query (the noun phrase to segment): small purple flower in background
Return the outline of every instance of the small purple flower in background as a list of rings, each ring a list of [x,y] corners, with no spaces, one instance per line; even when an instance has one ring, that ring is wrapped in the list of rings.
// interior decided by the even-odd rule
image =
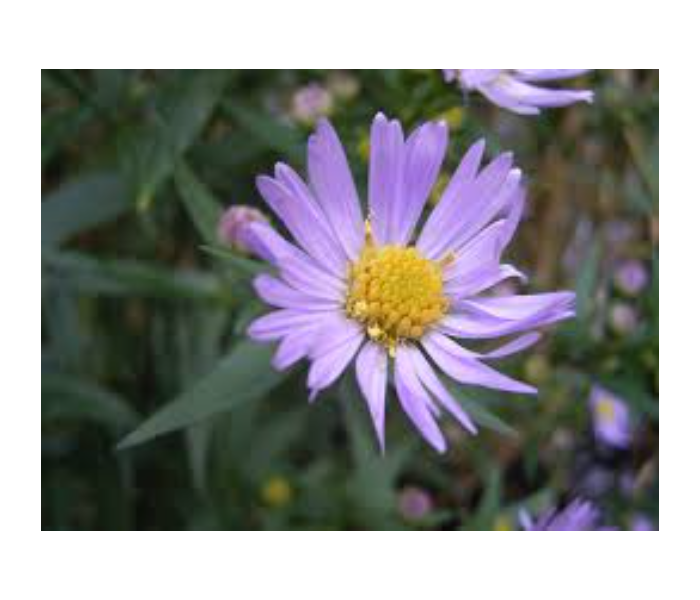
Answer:
[[[631,259],[621,263],[616,270],[614,277],[615,283],[620,291],[630,296],[635,296],[644,289],[648,282],[648,273],[642,261]]]
[[[591,392],[589,403],[592,416],[595,435],[597,440],[606,445],[623,449],[629,447],[631,440],[631,428],[629,407],[623,400],[601,386],[595,385]]]
[[[627,335],[633,332],[638,326],[639,321],[637,312],[633,307],[628,304],[619,302],[614,302],[610,310],[609,319],[610,325],[613,331],[620,335]]]
[[[330,114],[333,108],[333,98],[330,92],[324,87],[317,83],[311,83],[295,91],[292,100],[291,115],[293,119],[305,125],[313,125],[321,118]]]
[[[426,517],[433,509],[433,500],[429,493],[424,489],[412,486],[409,486],[400,491],[398,502],[398,508],[399,512],[404,519],[408,521],[418,521]]]
[[[588,69],[443,69],[443,75],[447,82],[455,82],[465,92],[478,91],[496,105],[519,114],[528,115],[539,114],[542,108],[562,107],[581,101],[591,103],[593,99],[593,92],[586,90],[565,90],[546,88],[535,84],[560,79],[572,78],[590,72]]]
[[[645,515],[640,513],[636,513],[632,518],[631,525],[631,531],[656,531],[657,528],[649,517]]]
[[[447,150],[448,132],[445,123],[426,123],[405,138],[400,123],[379,113],[372,124],[369,163],[369,217],[365,219],[342,145],[330,123],[322,119],[307,145],[310,186],[287,165],[276,164],[274,177],[258,176],[257,185],[262,197],[295,237],[298,246],[287,241],[269,226],[253,223],[249,229],[257,239],[257,253],[278,269],[278,277],[263,273],[253,282],[260,298],[277,309],[253,322],[247,332],[253,340],[280,343],[272,365],[282,370],[307,357],[312,362],[307,381],[311,400],[331,385],[354,363],[359,388],[366,400],[382,450],[384,445],[386,387],[393,380],[401,407],[429,444],[442,453],[447,445],[436,419],[446,411],[472,434],[477,428],[443,383],[436,369],[457,382],[514,393],[536,394],[533,387],[502,374],[485,364],[528,348],[541,337],[533,330],[574,316],[575,295],[570,292],[486,297],[481,294],[504,280],[523,276],[513,266],[501,264],[501,255],[515,233],[526,200],[519,169],[513,167],[512,154],[503,154],[481,169],[484,141],[472,145],[419,233],[415,231]],[[468,349],[454,340],[488,340],[507,336],[518,337],[483,354]]]
[[[218,238],[225,245],[232,246],[239,251],[245,253],[252,253],[251,240],[248,233],[248,226],[252,223],[268,223],[268,219],[257,209],[253,207],[244,205],[231,205],[223,214],[219,220],[218,229]]]
[[[612,529],[600,526],[600,511],[589,501],[581,499],[575,499],[560,511],[550,510],[546,511],[534,521],[526,511],[520,511],[519,516],[521,525],[525,531],[600,531]]]
[[[333,97],[343,101],[348,101],[354,99],[360,91],[360,83],[356,77],[349,73],[341,71],[335,71],[329,75],[327,82],[327,87]]]

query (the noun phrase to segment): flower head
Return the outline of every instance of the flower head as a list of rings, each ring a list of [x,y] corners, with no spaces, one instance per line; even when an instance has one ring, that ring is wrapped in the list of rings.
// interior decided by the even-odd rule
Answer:
[[[564,90],[541,87],[538,83],[573,77],[589,72],[586,69],[443,69],[443,76],[448,83],[454,81],[465,92],[478,91],[496,105],[522,115],[532,115],[539,114],[541,108],[562,107],[581,101],[592,103],[593,93],[587,90]]]
[[[429,493],[423,489],[418,487],[409,486],[403,489],[399,494],[398,503],[399,512],[403,518],[409,521],[414,521],[421,520],[431,512],[433,508],[433,500]]]
[[[273,476],[265,482],[261,490],[261,496],[263,500],[268,506],[275,507],[281,507],[287,505],[291,500],[293,495],[293,491],[290,484],[285,478],[278,476]]]
[[[333,107],[333,98],[330,92],[324,87],[317,83],[311,83],[298,89],[293,95],[292,102],[291,114],[294,119],[299,122],[306,125],[313,125],[319,118],[329,115]]]
[[[636,310],[628,304],[620,302],[615,302],[611,307],[609,317],[610,325],[614,332],[620,335],[624,335],[632,333],[638,326],[639,319]]]
[[[620,264],[616,270],[614,277],[617,287],[624,293],[630,296],[636,296],[647,285],[649,277],[646,269],[643,263],[638,260],[626,260]]]
[[[379,114],[372,124],[369,162],[368,215],[365,219],[341,143],[331,125],[323,119],[307,145],[310,186],[285,164],[277,164],[274,177],[262,176],[256,181],[261,195],[293,235],[298,245],[288,242],[268,225],[251,224],[259,255],[271,262],[279,276],[259,275],[254,282],[258,295],[277,310],[252,322],[248,333],[254,340],[280,343],[272,364],[282,370],[304,358],[312,361],[307,382],[312,400],[354,363],[359,388],[366,399],[379,441],[383,449],[386,390],[392,378],[402,408],[428,442],[441,452],[447,444],[436,420],[444,409],[466,429],[475,433],[475,426],[444,384],[439,371],[458,382],[527,395],[537,390],[492,369],[487,363],[523,350],[540,339],[535,329],[573,316],[574,295],[568,292],[483,298],[480,294],[506,279],[523,276],[514,268],[499,261],[514,233],[523,210],[524,196],[520,170],[513,168],[511,154],[502,154],[482,169],[483,141],[471,146],[420,233],[415,230],[436,179],[447,147],[448,133],[444,123],[425,123],[405,139],[400,124]],[[456,340],[489,340],[506,336],[517,336],[508,343],[484,353],[469,350]]]
[[[603,444],[618,448],[626,448],[630,445],[631,433],[630,413],[625,401],[601,386],[595,385],[591,392],[589,403],[593,421],[595,436]]]
[[[232,246],[241,252],[248,253],[252,251],[250,245],[251,241],[248,234],[248,226],[255,222],[264,223],[268,222],[267,218],[256,208],[244,205],[232,205],[224,212],[219,221],[218,228],[218,235],[219,239],[223,244]]]
[[[560,511],[550,510],[545,512],[534,521],[527,512],[523,511],[519,514],[522,527],[527,531],[588,531],[607,530],[611,528],[599,527],[600,511],[589,500],[575,499]]]

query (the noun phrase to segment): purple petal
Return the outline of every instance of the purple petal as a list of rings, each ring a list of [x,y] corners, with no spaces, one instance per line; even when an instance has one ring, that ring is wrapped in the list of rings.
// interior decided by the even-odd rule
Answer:
[[[355,356],[364,338],[364,332],[358,327],[348,338],[323,355],[319,357],[314,347],[314,354],[318,357],[313,360],[307,379],[307,385],[311,391],[310,400],[314,399],[320,390],[326,388],[335,382]]]
[[[477,268],[487,265],[496,269],[499,265],[501,241],[506,223],[502,220],[491,224],[458,251],[455,260],[444,271],[444,281],[449,282],[467,277]]]
[[[545,108],[566,106],[579,101],[592,102],[593,98],[593,92],[586,90],[554,90],[531,85],[511,77],[501,77],[493,82],[480,88],[482,92],[495,102],[495,98],[508,98],[522,108],[527,106]]]
[[[402,346],[397,349],[395,365],[395,382],[399,400],[405,412],[426,440],[439,452],[444,452],[446,448],[446,443],[440,430],[431,413],[432,402],[415,372],[406,348]]]
[[[418,243],[419,248],[426,257],[435,260],[465,244],[492,219],[511,197],[507,195],[520,173],[515,171],[509,178],[512,162],[512,154],[506,153],[499,156],[482,171],[479,176],[455,186],[452,192],[449,185],[443,201],[456,195],[445,215],[445,221],[439,231],[433,231],[430,218]],[[431,243],[423,243],[425,235]],[[442,205],[442,199],[436,209]]]
[[[313,295],[313,291],[303,292],[290,286],[269,274],[261,274],[254,279],[253,285],[259,297],[270,305],[275,307],[296,309],[304,311],[319,311],[339,310],[343,304],[339,301],[335,301]]]
[[[331,300],[343,300],[345,292],[345,286],[341,280],[320,269],[310,257],[296,247],[285,240],[278,233],[268,226],[255,223],[249,226],[248,230],[255,241],[255,245],[259,252],[270,257],[270,262],[280,270],[281,277],[295,288],[306,291],[315,296]]]
[[[480,140],[471,146],[463,158],[436,206],[431,213],[422,231],[417,244],[418,249],[427,257],[427,251],[437,244],[440,240],[442,232],[452,221],[455,217],[463,213],[465,193],[472,187],[482,159],[485,146],[484,140]]]
[[[411,240],[414,228],[422,212],[430,192],[438,177],[447,146],[448,140],[448,130],[446,124],[441,123],[428,123],[420,127],[409,136],[405,148],[405,162],[403,186],[401,197],[401,206],[395,211],[394,216],[398,216],[398,220],[395,243],[406,245]]]
[[[452,306],[453,312],[447,315],[438,325],[437,329],[454,337],[478,339],[485,339],[504,336],[554,323],[575,315],[574,309],[575,295],[569,292],[526,296],[513,296],[493,298],[471,298],[454,301]]]
[[[501,265],[483,264],[468,274],[458,279],[448,282],[445,288],[446,294],[454,301],[458,301],[464,298],[478,294],[510,278],[517,278],[523,281],[527,281],[527,277],[519,271],[510,265]]]
[[[511,341],[489,352],[478,355],[485,359],[498,359],[513,355],[526,349],[538,342],[541,338],[541,334],[535,332],[531,332],[518,337]]]
[[[356,362],[356,375],[359,387],[367,403],[379,443],[383,453],[385,446],[384,428],[385,414],[385,398],[386,394],[388,361],[386,351],[380,346],[372,342],[367,342],[359,353]]]
[[[474,354],[466,350],[445,336],[437,332],[432,332],[422,339],[423,346],[441,370],[454,379],[463,383],[516,393],[535,394],[537,389],[506,376],[481,363]]]
[[[397,120],[388,121],[384,115],[380,113],[374,119],[371,130],[369,177],[369,210],[375,238],[380,245],[392,243],[397,237],[397,226],[400,209],[404,164],[404,149],[402,128]]]
[[[248,334],[253,340],[260,341],[273,341],[281,338],[293,332],[301,327],[307,327],[313,325],[318,322],[322,315],[316,312],[311,312],[288,309],[280,309],[258,318],[251,323],[248,328]],[[327,314],[335,314],[335,312]]]
[[[591,69],[516,69],[515,72],[519,80],[533,82],[572,78],[585,74],[591,71]]]
[[[308,170],[311,183],[321,206],[338,240],[343,247],[347,257],[354,260],[362,249],[364,232],[361,207],[343,147],[334,129],[327,120],[323,119],[318,123],[317,132],[308,139]]]
[[[324,215],[310,195],[305,185],[291,169],[279,163],[276,168],[277,180],[267,176],[259,176],[256,180],[258,190],[270,207],[275,212],[302,247],[315,259],[319,267],[337,276],[344,276],[347,261],[341,253],[341,249],[330,231]]]
[[[474,423],[445,387],[418,348],[409,346],[406,350],[409,355],[416,373],[421,382],[427,389],[442,405],[465,429],[473,434],[476,434],[477,429]]]

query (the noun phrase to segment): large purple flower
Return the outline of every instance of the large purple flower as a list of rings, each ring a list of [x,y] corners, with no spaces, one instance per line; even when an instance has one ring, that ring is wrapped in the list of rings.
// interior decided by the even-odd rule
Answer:
[[[526,511],[520,513],[521,524],[526,531],[587,531],[610,530],[610,528],[599,526],[600,512],[591,502],[580,499],[575,499],[560,511],[550,510],[545,512],[534,521]]]
[[[358,384],[368,404],[380,444],[384,448],[385,397],[391,374],[402,407],[430,445],[442,452],[447,445],[435,420],[444,409],[469,431],[476,432],[473,423],[444,385],[438,371],[461,383],[518,393],[533,394],[536,389],[497,372],[485,363],[518,352],[536,342],[540,336],[532,330],[573,316],[574,295],[568,292],[483,298],[480,294],[507,278],[523,276],[512,266],[500,264],[501,253],[512,238],[523,210],[524,195],[520,170],[513,168],[512,155],[503,153],[482,169],[483,140],[471,146],[419,234],[415,231],[427,199],[438,176],[449,139],[445,123],[425,123],[405,139],[400,124],[379,114],[372,124],[368,197],[369,213],[366,221],[341,143],[329,122],[322,120],[308,143],[309,187],[289,166],[277,164],[274,177],[262,176],[256,180],[261,195],[293,235],[298,245],[291,244],[266,224],[254,223],[249,227],[254,249],[277,269],[279,276],[259,275],[254,284],[261,299],[278,309],[252,322],[248,334],[255,340],[280,342],[272,365],[283,370],[305,357],[312,361],[307,381],[311,399],[335,382],[354,361]],[[453,339],[486,340],[512,335],[516,339],[485,353],[468,350]]]
[[[539,114],[541,108],[561,107],[582,101],[590,103],[593,99],[593,93],[588,90],[564,90],[541,87],[538,83],[573,77],[589,72],[587,69],[443,69],[443,75],[447,82],[455,81],[464,92],[478,91],[496,105],[520,114],[529,115]]]

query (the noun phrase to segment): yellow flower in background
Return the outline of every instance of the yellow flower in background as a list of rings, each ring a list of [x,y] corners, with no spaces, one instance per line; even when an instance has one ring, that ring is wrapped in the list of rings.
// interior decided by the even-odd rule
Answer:
[[[493,531],[513,531],[513,522],[510,516],[506,514],[502,514],[497,516],[494,522],[493,527]]]
[[[287,505],[291,500],[293,495],[293,491],[288,481],[284,478],[280,476],[273,476],[268,479],[263,486],[261,492],[261,496],[265,504],[271,507],[278,508]]]

